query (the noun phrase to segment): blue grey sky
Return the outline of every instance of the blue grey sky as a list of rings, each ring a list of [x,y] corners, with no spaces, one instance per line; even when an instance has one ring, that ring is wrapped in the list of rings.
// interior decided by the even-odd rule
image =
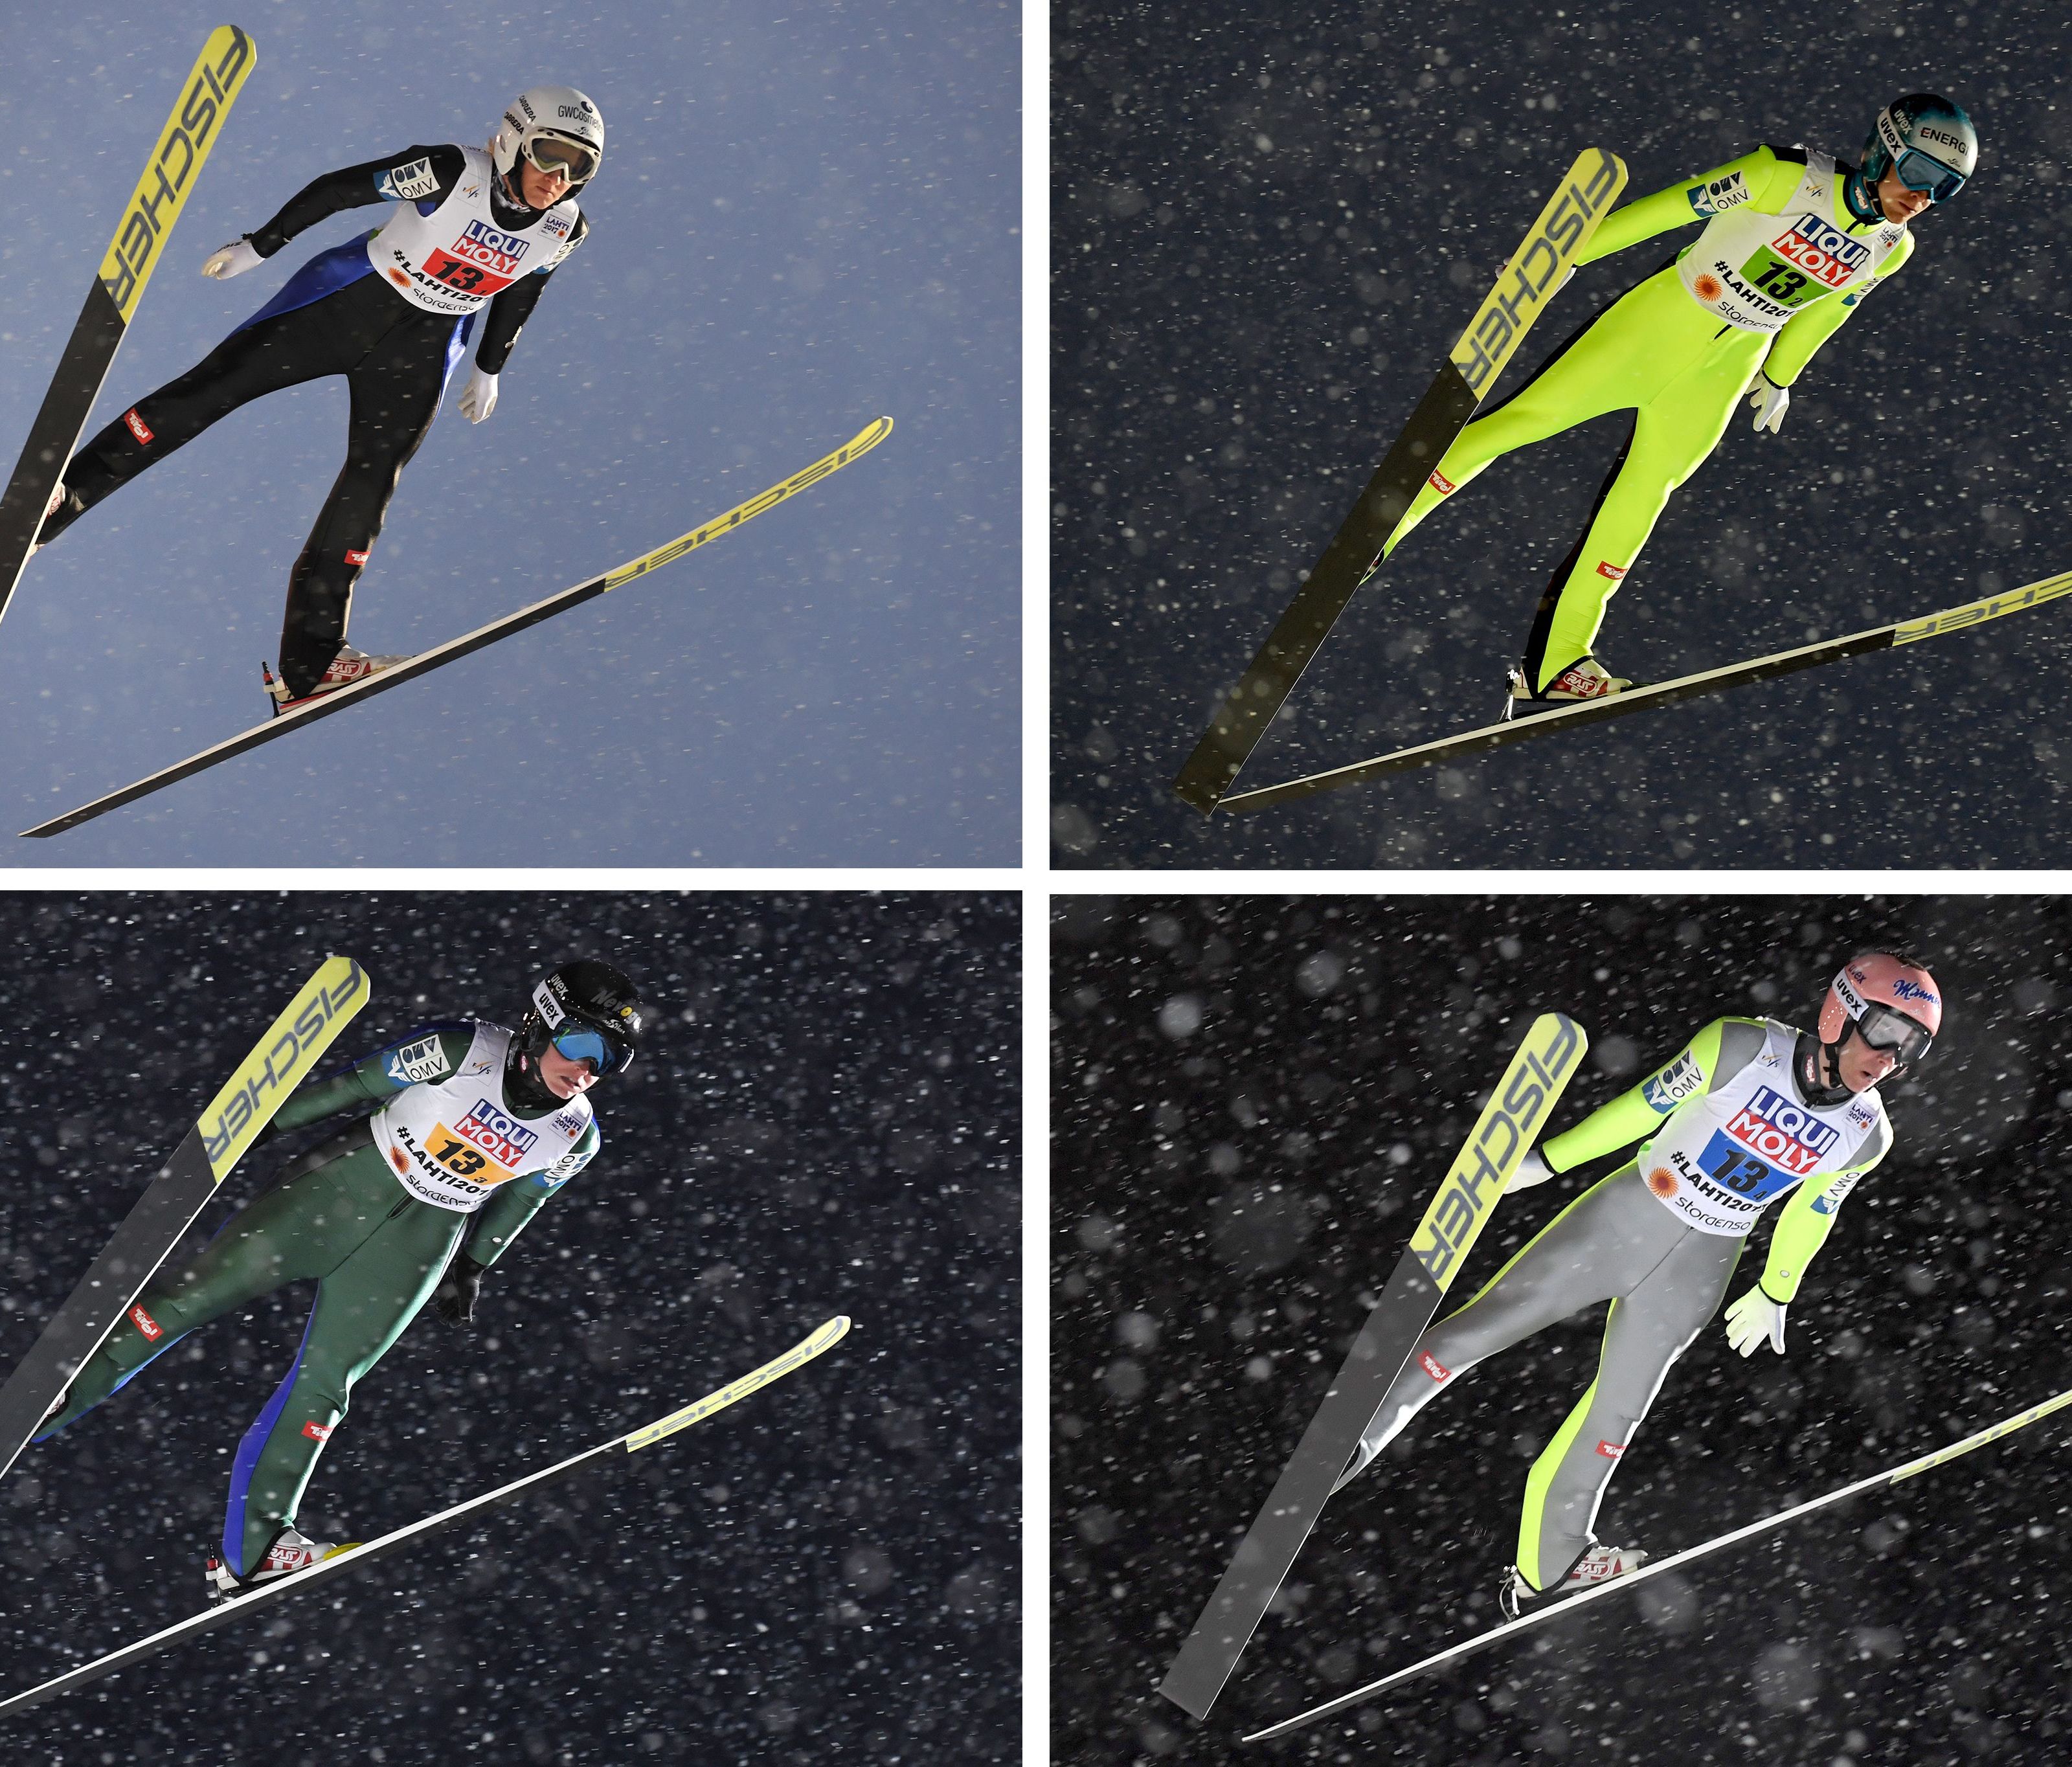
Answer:
[[[462,373],[402,484],[356,596],[351,637],[368,651],[414,653],[647,552],[819,458],[884,413],[898,427],[873,454],[716,544],[537,628],[47,843],[11,836],[261,720],[259,662],[275,656],[287,571],[343,458],[347,392],[336,377],[251,404],[109,499],[29,565],[0,631],[6,857],[15,865],[1012,865],[1018,857],[1019,9],[993,0],[599,9],[578,31],[472,6],[171,4],[74,6],[18,44],[9,88],[15,225],[0,244],[0,453],[10,467],[110,235],[186,71],[212,26],[234,21],[256,39],[260,58],[155,273],[86,434],[197,361],[311,255],[380,220],[385,208],[335,216],[240,280],[218,285],[198,274],[211,249],[257,226],[317,174],[417,142],[481,145],[517,90],[549,80],[584,88],[605,117],[606,158],[585,204],[594,232],[554,278],[504,372],[495,414],[475,427],[457,409]]]

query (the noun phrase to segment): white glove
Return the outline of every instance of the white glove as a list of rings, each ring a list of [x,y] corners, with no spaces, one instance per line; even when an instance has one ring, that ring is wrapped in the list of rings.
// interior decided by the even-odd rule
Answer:
[[[497,401],[498,376],[484,372],[478,366],[473,369],[459,401],[459,409],[471,423],[479,424],[491,415]]]
[[[1538,1150],[1528,1150],[1522,1159],[1517,1170],[1507,1188],[1507,1193],[1534,1186],[1547,1181],[1555,1174]]]
[[[1725,1315],[1729,1346],[1745,1358],[1751,1356],[1766,1337],[1775,1353],[1783,1354],[1786,1305],[1768,1298],[1758,1284],[1729,1306]]]
[[[225,279],[236,277],[257,266],[264,261],[247,240],[240,239],[220,248],[207,260],[202,268],[202,274],[213,279]]]
[[[1753,428],[1758,432],[1766,429],[1776,434],[1790,404],[1790,389],[1774,384],[1760,368],[1745,389],[1750,396],[1749,404],[1756,411]]]

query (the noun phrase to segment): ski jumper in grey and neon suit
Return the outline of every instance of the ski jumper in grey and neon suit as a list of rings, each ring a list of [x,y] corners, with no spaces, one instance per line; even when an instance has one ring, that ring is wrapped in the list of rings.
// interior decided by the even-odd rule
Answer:
[[[1459,1310],[1426,1332],[1374,1416],[1342,1484],[1363,1470],[1428,1401],[1485,1358],[1593,1304],[1611,1301],[1597,1376],[1533,1465],[1527,1481],[1516,1567],[1535,1591],[1557,1586],[1595,1543],[1593,1521],[1605,1486],[1673,1364],[1720,1306],[1749,1233],[1768,1205],[1790,1193],[1775,1231],[1761,1285],[1772,1301],[1790,1302],[1848,1193],[1889,1150],[1890,1128],[1875,1087],[1828,1105],[1807,1103],[1797,1060],[1803,1033],[1776,1021],[1725,1017],[1706,1026],[1666,1065],[1544,1146],[1543,1157],[1559,1173],[1640,1141],[1635,1158],[1578,1197]]]
[[[1914,240],[1907,225],[1856,212],[1846,191],[1852,168],[1819,151],[1763,146],[1738,159],[1635,200],[1608,216],[1577,260],[1585,264],[1700,220],[1705,228],[1672,259],[1592,318],[1520,387],[1469,423],[1443,456],[1383,548],[1384,558],[1431,512],[1502,455],[1617,409],[1633,413],[1627,438],[1575,548],[1557,569],[1538,606],[1524,654],[1528,685],[1536,694],[1568,666],[1591,655],[1608,602],[1630,573],[1670,496],[1711,454],[1758,368],[1776,385],[1790,387],[1869,290],[1909,261]]]
[[[278,1129],[298,1128],[372,1100],[380,1108],[286,1166],[272,1184],[238,1211],[183,1271],[156,1276],[73,1382],[64,1407],[35,1438],[43,1441],[109,1397],[191,1331],[290,1282],[315,1280],[315,1301],[294,1363],[241,1441],[234,1461],[222,1550],[229,1568],[240,1578],[259,1563],[295,1513],[324,1445],[347,1409],[354,1386],[394,1343],[434,1290],[457,1247],[480,1264],[493,1264],[542,1205],[594,1157],[601,1140],[587,1099],[578,1095],[543,1113],[520,1116],[503,1091],[510,1031],[469,1021],[427,1027],[294,1093],[274,1119]]]

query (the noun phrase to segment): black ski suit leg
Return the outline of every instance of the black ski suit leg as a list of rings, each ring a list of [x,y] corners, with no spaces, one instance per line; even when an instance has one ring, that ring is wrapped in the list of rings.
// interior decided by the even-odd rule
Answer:
[[[352,403],[347,456],[291,573],[280,651],[281,674],[290,698],[310,692],[345,642],[352,590],[380,530],[399,478],[427,434],[444,395],[446,352],[454,332],[451,323],[419,323],[398,326],[349,372]]]
[[[286,311],[234,332],[193,368],[145,397],[99,433],[73,456],[63,474],[68,497],[43,527],[39,543],[47,544],[88,509],[243,405],[264,395],[343,370],[347,364],[338,354],[319,304]]]

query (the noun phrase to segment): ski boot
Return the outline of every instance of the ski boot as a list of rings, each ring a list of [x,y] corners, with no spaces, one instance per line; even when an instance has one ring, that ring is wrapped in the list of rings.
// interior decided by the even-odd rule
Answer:
[[[264,1584],[277,1580],[352,1549],[359,1542],[335,1544],[311,1541],[291,1524],[283,1529],[254,1570],[242,1579],[230,1572],[220,1552],[211,1552],[204,1571],[209,1601],[214,1603],[228,1600]]]
[[[262,662],[262,676],[266,691],[273,700],[274,716],[300,709],[411,659],[402,655],[372,656],[348,644],[343,647],[308,695],[291,698],[285,682],[273,676],[269,666]]]
[[[1587,655],[1570,664],[1552,680],[1543,692],[1536,694],[1522,667],[1513,667],[1507,674],[1508,693],[1503,720],[1544,714],[1579,702],[1610,697],[1634,686],[1632,680],[1612,676],[1596,659]]]
[[[1643,1550],[1593,1545],[1556,1588],[1549,1591],[1534,1590],[1515,1566],[1507,1567],[1501,1580],[1498,1598],[1499,1608],[1507,1619],[1518,1619],[1527,1607],[1553,1596],[1564,1596],[1597,1586],[1638,1568],[1650,1555]]]

